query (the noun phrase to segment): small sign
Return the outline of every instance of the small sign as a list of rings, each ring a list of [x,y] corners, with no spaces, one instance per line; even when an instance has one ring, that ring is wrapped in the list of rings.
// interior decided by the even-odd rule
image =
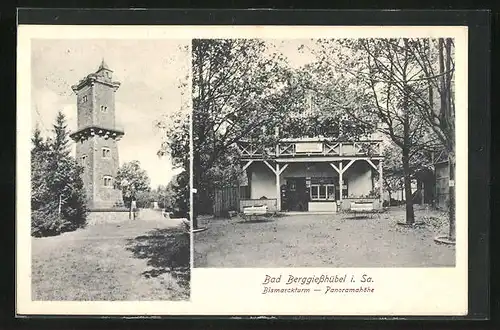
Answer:
[[[323,150],[323,145],[320,141],[320,143],[316,142],[299,142],[295,144],[296,152],[297,153],[311,153],[322,152]]]
[[[449,180],[449,187],[454,187],[455,185],[454,180]]]
[[[196,194],[197,193],[197,189],[195,187],[194,189],[193,187],[192,192]]]

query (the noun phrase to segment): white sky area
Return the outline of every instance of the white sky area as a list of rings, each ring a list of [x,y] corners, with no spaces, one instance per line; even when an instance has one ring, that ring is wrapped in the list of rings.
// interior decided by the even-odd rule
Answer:
[[[118,143],[120,164],[134,160],[140,161],[142,168],[146,170],[151,180],[151,185],[153,189],[160,185],[166,185],[179,170],[172,168],[171,160],[167,157],[160,158],[156,155],[162,143],[162,133],[154,127],[154,122],[171,113],[179,110],[189,94],[183,96],[178,83],[189,74],[190,56],[180,48],[190,44],[190,40],[120,40],[104,39],[94,40],[84,39],[58,40],[39,39],[32,41],[32,126],[33,130],[37,123],[44,134],[50,133],[58,110],[62,110],[68,121],[69,131],[75,131],[77,126],[76,96],[70,88],[87,75],[97,70],[103,58],[113,72],[114,79],[122,84],[116,93],[116,125],[125,130],[125,135]]]
[[[309,39],[292,39],[290,40],[267,40],[269,54],[270,53],[275,52],[281,52],[287,60],[290,67],[297,69],[298,68],[310,63],[314,62],[316,58],[312,51],[317,48],[316,41]],[[301,45],[305,45],[304,46],[301,51],[298,50]]]

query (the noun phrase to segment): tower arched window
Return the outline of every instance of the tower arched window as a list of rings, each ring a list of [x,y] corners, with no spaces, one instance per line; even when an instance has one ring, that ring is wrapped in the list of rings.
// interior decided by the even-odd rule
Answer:
[[[81,164],[84,168],[87,164],[88,156],[86,155],[82,155],[81,160]]]
[[[112,181],[112,177],[107,175],[105,176],[103,176],[103,186],[108,187],[112,187],[113,182]]]
[[[102,150],[102,158],[111,158],[111,152],[110,148],[106,147],[103,147]]]
[[[108,107],[103,105],[100,106],[101,112],[102,112],[106,113],[108,109]]]

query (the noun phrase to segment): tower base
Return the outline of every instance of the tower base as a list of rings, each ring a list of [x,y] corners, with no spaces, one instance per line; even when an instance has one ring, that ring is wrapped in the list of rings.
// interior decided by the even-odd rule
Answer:
[[[112,223],[118,223],[125,222],[130,220],[129,210],[124,208],[112,208],[108,209],[95,209],[90,211],[87,215],[87,225],[94,225]]]
[[[107,209],[120,208],[124,208],[125,206],[123,199],[121,190],[115,189],[110,189],[103,194],[99,194],[95,196],[90,200],[88,201],[88,205],[89,209]]]

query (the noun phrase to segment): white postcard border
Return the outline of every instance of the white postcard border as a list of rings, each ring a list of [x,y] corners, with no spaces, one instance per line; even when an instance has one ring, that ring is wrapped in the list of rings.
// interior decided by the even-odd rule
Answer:
[[[468,98],[467,94],[468,32],[467,27],[427,27],[399,26],[395,27],[313,26],[76,26],[20,25],[18,29],[17,129],[16,236],[17,240],[16,309],[18,314],[131,315],[466,315],[468,300],[467,274],[468,228],[468,158]],[[62,39],[135,39],[238,38],[294,39],[311,38],[404,37],[455,37],[456,55],[456,148],[457,152],[456,173],[456,266],[448,268],[360,268],[340,269],[318,268],[256,269],[208,269],[193,268],[191,275],[191,300],[183,302],[150,301],[134,302],[45,302],[31,300],[31,275],[30,194],[31,78],[30,41],[35,38]],[[374,279],[375,293],[370,294],[266,295],[261,294],[261,283],[266,274],[277,274],[301,276],[345,274],[360,276],[365,273]]]

